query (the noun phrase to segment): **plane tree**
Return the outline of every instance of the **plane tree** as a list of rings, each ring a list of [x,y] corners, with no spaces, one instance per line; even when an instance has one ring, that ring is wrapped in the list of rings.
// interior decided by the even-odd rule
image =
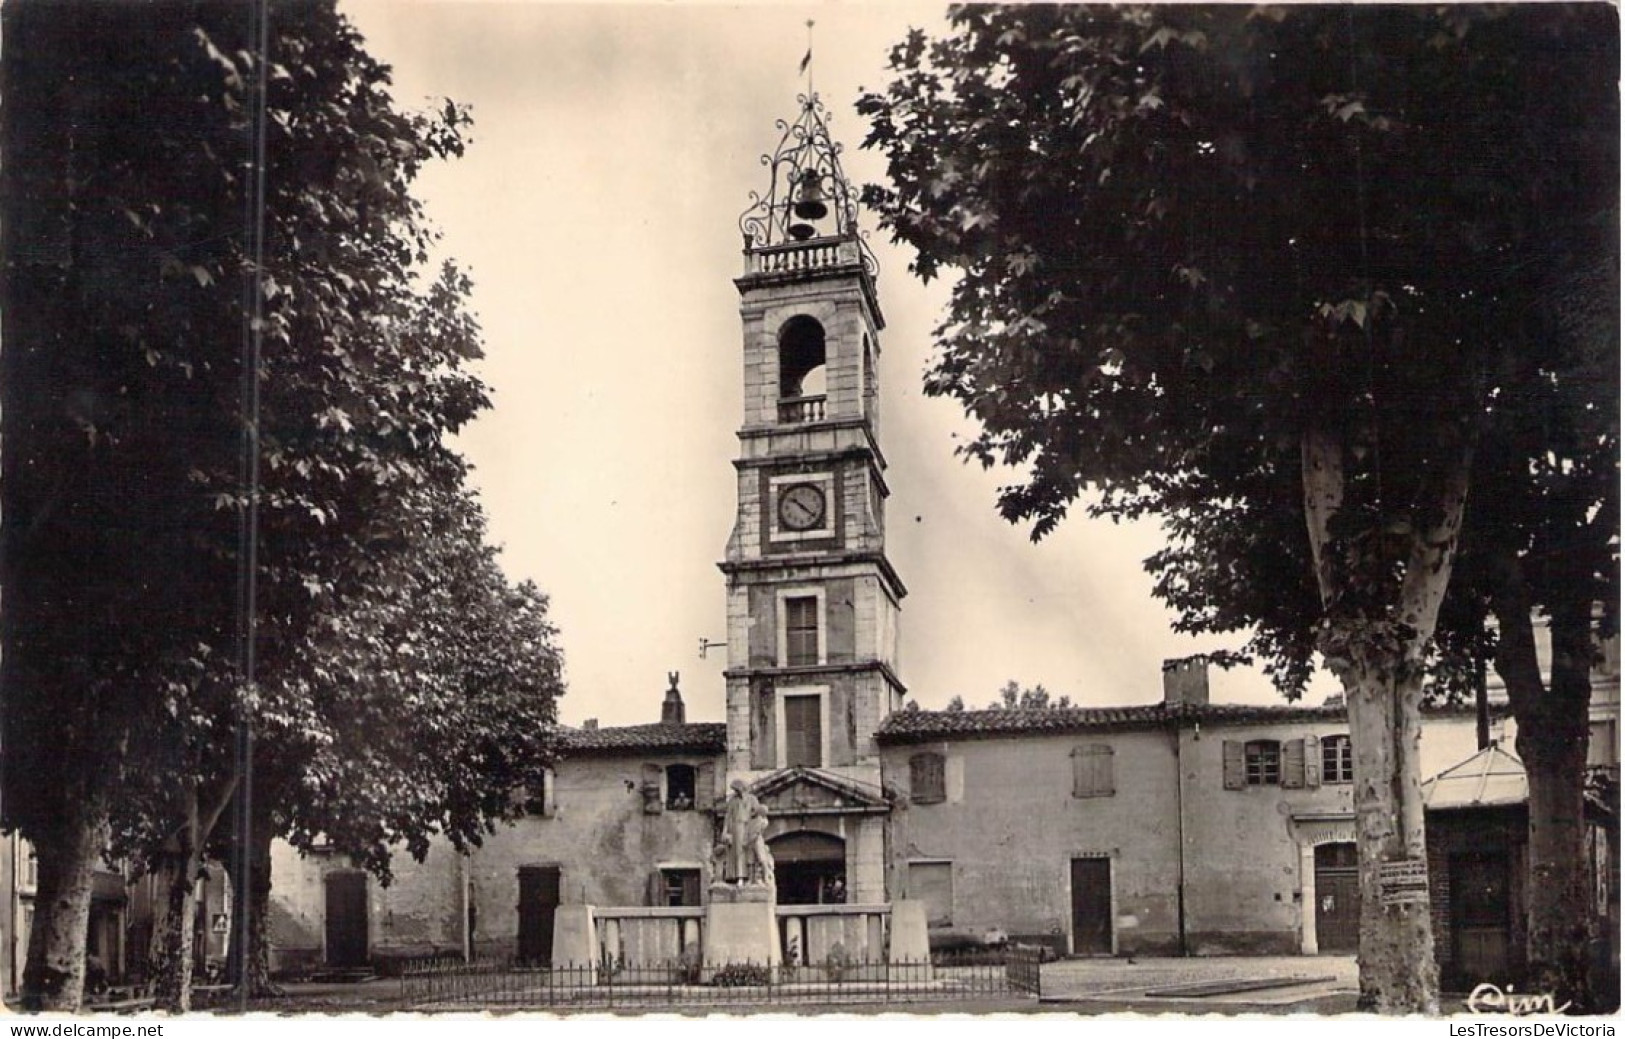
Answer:
[[[538,768],[559,671],[541,596],[499,580],[461,460],[446,439],[488,405],[485,387],[468,369],[480,351],[463,274],[428,267],[433,234],[410,187],[424,163],[461,154],[468,116],[454,105],[420,115],[395,108],[383,68],[330,3],[275,5],[264,77],[254,55],[252,7],[219,1],[131,7],[18,3],[5,7],[5,53],[4,512],[4,822],[36,845],[40,888],[23,987],[30,1006],[73,1009],[80,1002],[92,869],[109,846],[160,874],[163,892],[153,950],[160,1002],[184,1009],[190,982],[190,904],[200,862],[240,784],[232,732],[245,713],[262,733],[261,760],[328,746],[346,718],[430,708],[428,718],[396,723],[418,741],[383,753],[368,782],[420,755],[379,839],[408,833],[402,813],[420,818],[415,832],[474,833],[493,810],[475,775],[506,785],[514,771]],[[243,332],[251,318],[260,335],[256,683],[240,672],[243,536]],[[255,83],[267,85],[264,268],[254,270],[250,230]],[[439,595],[461,597],[463,629],[446,633],[378,627],[411,589],[425,607]],[[456,719],[470,724],[453,739],[423,727]],[[299,792],[267,783],[262,807]],[[351,670],[323,676],[320,660],[347,659]],[[516,670],[532,676],[511,691],[500,684]]]
[[[1583,395],[1558,357],[1569,341],[1549,335],[1555,284],[1609,267],[1618,160],[1611,148],[1616,25],[1608,8],[1045,6],[956,7],[939,38],[915,30],[891,54],[892,83],[858,101],[889,177],[864,193],[886,229],[914,252],[913,271],[954,280],[925,390],[960,402],[980,427],[965,456],[1019,473],[997,498],[1002,515],[1044,537],[1076,506],[1098,517],[1160,519],[1170,543],[1147,564],[1185,631],[1251,631],[1245,646],[1289,695],[1300,691],[1320,656],[1346,689],[1354,754],[1362,900],[1360,961],[1363,1004],[1395,1012],[1436,1010],[1437,977],[1427,903],[1385,897],[1382,876],[1426,861],[1416,753],[1426,676],[1441,656],[1435,637],[1463,536],[1503,502],[1468,494],[1487,468],[1519,484],[1554,445],[1506,435],[1507,404],[1542,379]],[[1591,350],[1617,353],[1617,328],[1592,322]],[[1587,464],[1605,466],[1618,447],[1606,441],[1586,444]],[[1581,512],[1606,528],[1612,512]]]

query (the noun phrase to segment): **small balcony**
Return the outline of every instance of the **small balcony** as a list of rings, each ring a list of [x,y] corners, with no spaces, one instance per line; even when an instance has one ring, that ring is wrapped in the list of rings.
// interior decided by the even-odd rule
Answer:
[[[778,403],[778,420],[780,424],[800,424],[821,421],[826,417],[826,395],[819,394],[780,399]]]

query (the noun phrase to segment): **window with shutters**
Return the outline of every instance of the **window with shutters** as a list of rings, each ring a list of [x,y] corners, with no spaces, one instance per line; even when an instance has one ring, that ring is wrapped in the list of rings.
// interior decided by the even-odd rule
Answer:
[[[945,760],[943,755],[931,752],[913,755],[910,759],[910,801],[915,804],[931,804],[943,802],[946,798],[945,783]]]
[[[677,811],[692,810],[695,804],[696,769],[692,765],[682,764],[667,765],[665,777],[666,782],[665,803],[667,809]]]
[[[1071,753],[1073,769],[1073,798],[1109,797],[1115,795],[1115,787],[1113,767],[1114,751],[1110,745],[1095,744],[1075,747]]]
[[[1273,740],[1258,740],[1246,743],[1244,748],[1245,780],[1247,786],[1272,785],[1279,785],[1281,781],[1281,743]]]
[[[800,666],[815,665],[820,662],[819,645],[819,598],[809,595],[783,599],[785,632],[784,653],[783,663],[787,666]]]
[[[784,733],[783,767],[802,767],[817,768],[823,765],[822,696],[818,694],[784,695],[782,702]]]
[[[701,904],[701,871],[697,868],[664,868],[659,871],[661,883],[661,904],[667,906],[697,906]]]
[[[1353,770],[1352,747],[1350,737],[1345,734],[1328,736],[1321,740],[1321,778],[1323,783],[1351,783],[1353,779]]]

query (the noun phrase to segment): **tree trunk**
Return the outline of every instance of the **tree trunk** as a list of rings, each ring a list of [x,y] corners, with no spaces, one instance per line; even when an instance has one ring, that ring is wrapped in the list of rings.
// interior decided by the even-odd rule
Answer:
[[[1362,1007],[1386,1013],[1438,1013],[1438,980],[1426,870],[1425,816],[1420,791],[1421,698],[1426,656],[1449,581],[1466,500],[1470,455],[1464,445],[1434,478],[1437,512],[1429,527],[1412,532],[1395,599],[1378,607],[1351,586],[1381,587],[1381,572],[1362,572],[1359,554],[1350,554],[1331,532],[1348,490],[1342,438],[1325,430],[1309,430],[1302,440],[1302,481],[1306,521],[1323,611],[1317,642],[1329,668],[1341,679],[1345,691],[1354,759],[1354,803],[1362,901],[1358,958]],[[1384,872],[1394,874],[1385,886]]]
[[[82,1007],[86,955],[94,872],[107,843],[108,829],[106,812],[95,807],[92,798],[76,803],[69,799],[67,812],[51,833],[31,836],[39,868],[33,927],[30,935],[22,986],[22,1006],[29,1010],[75,1012]]]
[[[183,818],[159,862],[158,880],[161,897],[153,924],[151,959],[156,1009],[180,1012],[189,1011],[193,971],[196,954],[196,884],[203,871],[205,850],[217,820],[229,803],[237,782],[234,778],[223,783],[212,804],[205,808],[200,805],[199,785],[193,780],[183,781],[181,799]]]
[[[248,974],[250,998],[274,997],[284,995],[283,990],[270,979],[270,945],[269,908],[273,879],[271,875],[271,847],[273,839],[273,822],[269,811],[257,810],[251,842],[251,877],[249,909],[249,936],[245,961]]]
[[[1425,871],[1426,845],[1417,754],[1421,729],[1421,684],[1419,678],[1396,682],[1387,676],[1392,672],[1376,663],[1353,667],[1343,675],[1354,758],[1354,804],[1358,845],[1361,911],[1358,959],[1361,1007],[1386,1013],[1438,1012],[1438,976],[1427,888],[1412,892],[1410,901],[1385,904],[1382,876],[1386,864],[1408,862]]]
[[[201,864],[199,856],[178,849],[164,855],[155,873],[157,900],[155,907],[149,959],[155,1009],[176,1012],[189,1012],[195,947],[196,880]]]
[[[1526,595],[1521,595],[1521,574],[1513,570],[1514,585],[1497,601],[1501,638],[1496,667],[1505,680],[1518,725],[1517,751],[1525,767],[1529,788],[1526,900],[1528,992],[1552,995],[1554,1006],[1568,1005],[1574,1013],[1597,1010],[1589,967],[1594,909],[1591,902],[1584,806],[1585,771],[1588,754],[1591,646],[1590,602],[1567,604],[1551,611],[1552,661],[1550,683],[1542,683]]]

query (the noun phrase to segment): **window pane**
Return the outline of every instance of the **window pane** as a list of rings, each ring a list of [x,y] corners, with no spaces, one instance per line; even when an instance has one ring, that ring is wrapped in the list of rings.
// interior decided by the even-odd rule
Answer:
[[[818,601],[816,597],[799,597],[785,600],[786,620],[786,666],[814,665],[818,663]]]
[[[1353,782],[1352,749],[1350,738],[1346,735],[1333,735],[1322,741],[1322,782],[1332,783]]]
[[[1245,749],[1246,777],[1247,785],[1278,785],[1280,781],[1280,747],[1276,741],[1255,741],[1247,744]]]

